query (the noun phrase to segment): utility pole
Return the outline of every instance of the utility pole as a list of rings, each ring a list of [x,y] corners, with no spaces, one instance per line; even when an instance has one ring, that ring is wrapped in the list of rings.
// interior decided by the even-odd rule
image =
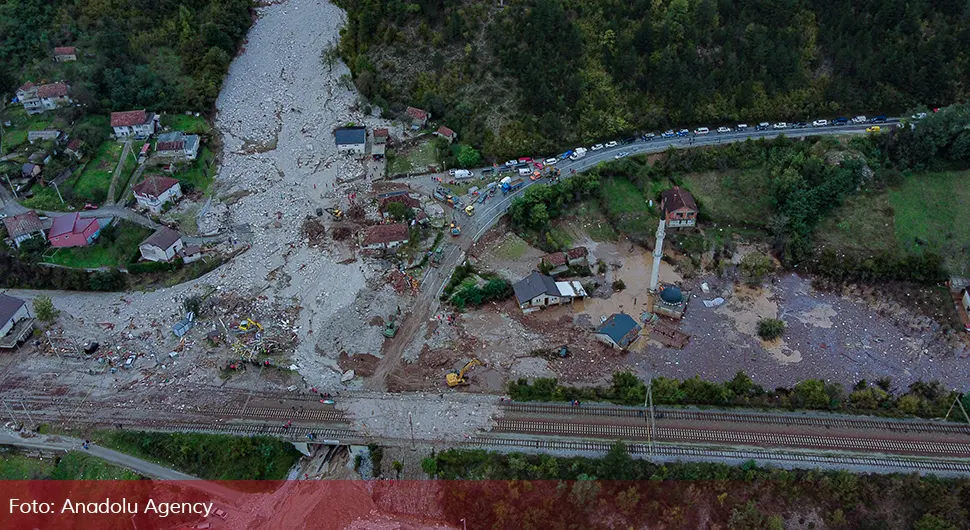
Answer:
[[[412,417],[412,413],[409,411],[408,413],[410,430],[411,436],[412,448],[411,446],[412,451],[416,451],[416,446],[415,441],[413,421]]]
[[[647,400],[649,404],[651,426],[650,427],[650,434],[649,438],[650,442],[650,453],[652,457],[654,454],[654,443],[656,436],[656,431],[654,407],[652,396],[652,376],[648,379],[647,394]]]
[[[5,172],[4,176],[8,183],[8,185],[14,195],[15,199],[19,199],[19,197],[15,188],[12,184],[9,178],[9,177]]]
[[[948,420],[949,416],[953,409],[955,405],[958,405],[968,423],[970,423],[970,416],[968,416],[967,412],[963,406],[961,400],[963,394],[958,394],[955,398],[954,403],[952,403],[944,419],[944,420]]]
[[[467,530],[467,523],[465,518],[461,519],[460,522],[462,522],[463,526],[463,530]]]
[[[59,198],[63,205],[65,202],[62,196],[56,183],[52,179],[51,183],[57,193]]]
[[[22,399],[21,399],[20,403],[33,427],[32,430],[36,430],[37,426],[37,425],[32,418]]]
[[[17,422],[16,418],[12,411],[9,407],[5,398],[2,401],[4,407],[10,415],[13,422],[16,424]]]

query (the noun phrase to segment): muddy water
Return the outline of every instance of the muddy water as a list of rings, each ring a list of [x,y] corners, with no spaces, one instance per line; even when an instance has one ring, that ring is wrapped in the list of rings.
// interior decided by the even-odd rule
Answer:
[[[766,289],[754,289],[744,286],[740,286],[735,289],[734,296],[722,307],[717,310],[729,318],[737,331],[758,340],[757,329],[759,320],[767,318],[777,318],[779,314],[778,303],[770,296],[770,291]],[[790,347],[783,338],[773,341],[760,341],[764,349],[778,362],[784,364],[796,363],[802,360],[801,352]]]
[[[626,242],[615,244],[598,244],[596,257],[611,265],[606,275],[606,283],[611,284],[617,280],[622,280],[627,287],[622,291],[614,292],[608,299],[596,298],[589,298],[574,305],[574,312],[588,314],[595,325],[614,313],[623,312],[635,318],[639,318],[640,313],[649,310],[649,298],[648,294],[653,258],[652,253]],[[660,265],[660,283],[674,283],[683,280],[667,263],[662,261]],[[621,264],[620,269],[614,269],[613,264]]]

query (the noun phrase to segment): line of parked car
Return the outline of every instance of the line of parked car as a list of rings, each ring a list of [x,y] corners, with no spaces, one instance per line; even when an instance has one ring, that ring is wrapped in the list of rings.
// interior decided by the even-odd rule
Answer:
[[[778,122],[773,124],[769,122],[762,122],[754,126],[754,130],[760,131],[775,130],[798,129],[811,127],[816,128],[853,125],[872,124],[865,131],[870,132],[880,132],[879,124],[888,122],[888,118],[882,115],[871,118],[864,116],[857,116],[853,118],[838,117],[832,120],[822,119],[815,120],[810,124],[806,122]],[[689,129],[669,130],[659,133],[648,133],[638,136],[627,137],[620,141],[613,141],[591,145],[588,150],[594,152],[618,146],[632,143],[638,140],[645,141],[651,141],[658,137],[666,139],[708,135],[713,131],[707,127],[697,127],[692,133]],[[530,157],[523,157],[516,160],[510,160],[504,163],[503,168],[510,170],[518,170],[522,173],[533,168],[540,170],[546,167],[555,165],[561,160],[569,159],[574,161],[586,156],[587,148],[579,147],[575,149],[567,151],[556,157],[552,157],[542,160],[534,160]],[[749,129],[749,124],[741,123],[734,127],[720,126],[714,131],[718,134],[723,134],[735,132],[743,132]],[[912,118],[919,119],[926,117],[926,113],[919,113]],[[613,158],[621,158],[628,153],[622,152]],[[489,173],[494,172],[493,168],[488,170]]]

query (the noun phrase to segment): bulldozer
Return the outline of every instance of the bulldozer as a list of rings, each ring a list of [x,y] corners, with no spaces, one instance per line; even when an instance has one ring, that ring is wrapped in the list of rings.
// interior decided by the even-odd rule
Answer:
[[[245,321],[240,322],[238,327],[239,331],[244,333],[252,331],[256,331],[263,332],[263,327],[259,323],[255,321],[248,317]]]
[[[398,327],[398,325],[395,319],[394,315],[391,315],[388,320],[383,331],[383,335],[387,338],[393,338],[396,334]]]
[[[457,223],[454,216],[450,225],[450,231],[451,235],[456,237],[461,235],[461,231],[460,227]]]
[[[446,381],[449,387],[453,388],[459,386],[469,384],[465,376],[469,369],[477,365],[482,367],[485,364],[477,359],[472,359],[460,371],[452,372],[446,374]]]
[[[343,217],[343,211],[338,208],[326,208],[325,211],[331,215],[334,219],[340,221]]]
[[[440,246],[433,253],[430,262],[433,267],[440,267],[442,259],[442,250]]]

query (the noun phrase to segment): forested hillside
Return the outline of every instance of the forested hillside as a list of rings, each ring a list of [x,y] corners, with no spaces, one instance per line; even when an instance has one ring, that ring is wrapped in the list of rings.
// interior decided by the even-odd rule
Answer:
[[[9,93],[25,80],[64,80],[72,85],[72,97],[93,112],[147,107],[153,110],[205,110],[214,102],[229,64],[251,23],[251,0],[199,0],[194,2],[125,0],[110,2],[87,0],[54,3],[42,0],[3,0],[0,11],[0,91]],[[51,53],[55,46],[74,46],[78,48],[78,62],[53,63]]]
[[[486,154],[503,157],[519,153],[550,152],[567,145],[673,125],[780,119],[792,120],[840,114],[902,111],[920,104],[938,106],[966,99],[970,92],[970,3],[959,0],[788,0],[513,0],[484,2],[432,0],[337,0],[349,13],[340,48],[363,94],[386,109],[397,110],[406,104],[426,108],[459,132],[464,140],[484,148]]]

